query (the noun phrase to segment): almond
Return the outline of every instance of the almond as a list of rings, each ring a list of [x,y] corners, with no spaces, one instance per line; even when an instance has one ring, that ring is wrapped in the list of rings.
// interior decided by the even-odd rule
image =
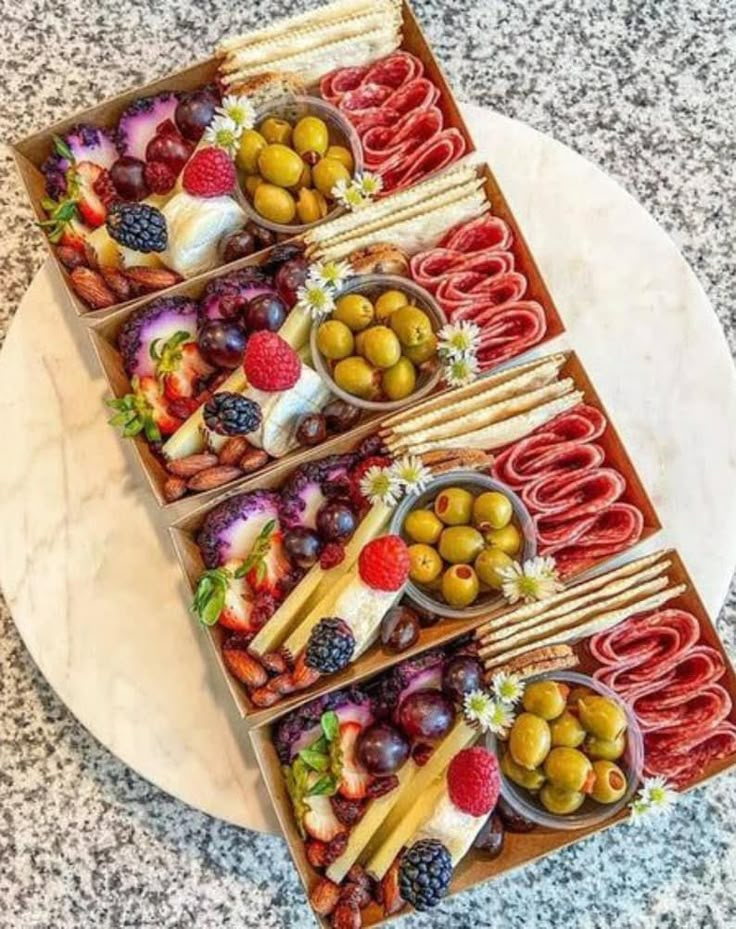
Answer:
[[[336,907],[339,899],[340,887],[330,880],[324,878],[319,880],[310,893],[310,903],[315,912],[322,916],[329,915]]]
[[[331,924],[334,929],[359,929],[362,925],[362,919],[360,911],[357,906],[349,903],[340,902],[336,907],[333,913]]]
[[[87,260],[80,250],[68,246],[58,245],[55,250],[56,255],[59,260],[66,268],[70,270],[87,265]]]
[[[254,705],[260,708],[266,708],[272,706],[281,700],[281,696],[267,686],[263,686],[254,691],[250,694],[250,698]]]
[[[117,301],[115,296],[109,288],[100,273],[83,267],[77,267],[71,272],[70,277],[73,289],[83,301],[95,309],[105,308],[114,305]]]
[[[288,665],[283,655],[278,652],[269,652],[261,656],[262,663],[269,673],[276,675],[280,675],[288,670]]]
[[[249,474],[258,470],[268,463],[269,459],[268,453],[261,449],[252,447],[240,458],[239,465],[244,474]]]
[[[267,682],[267,673],[257,660],[244,649],[229,647],[227,643],[222,648],[223,659],[230,673],[249,689],[259,689]]]
[[[372,899],[371,894],[369,889],[356,883],[348,881],[341,887],[340,898],[340,902],[361,909],[369,905]]]
[[[405,904],[400,892],[398,879],[399,869],[399,859],[397,858],[392,865],[380,883],[380,895],[384,913],[387,917],[400,911]]]
[[[128,301],[133,295],[130,281],[123,272],[115,268],[107,267],[99,269],[106,283],[120,301]]]
[[[296,689],[291,673],[287,672],[278,675],[270,680],[268,687],[279,695],[286,695],[295,691]]]
[[[186,481],[182,477],[172,476],[167,479],[163,486],[163,496],[166,501],[170,503],[175,501],[183,497],[187,490]]]
[[[189,479],[188,484],[188,489],[196,491],[206,491],[214,489],[223,485],[241,476],[242,473],[240,468],[234,466],[218,465],[201,471]]]
[[[200,453],[169,461],[166,466],[169,473],[182,477],[189,478],[206,469],[211,468],[218,464],[218,460],[215,455],[208,453]]]
[[[127,269],[127,276],[146,291],[152,292],[164,289],[173,286],[181,281],[182,277],[174,271],[164,268],[150,268],[142,266],[134,266]]]
[[[318,680],[320,676],[320,672],[306,665],[304,653],[301,653],[295,663],[294,671],[292,673],[292,678],[295,690],[299,690],[306,689]]]
[[[99,269],[99,265],[96,250],[85,241],[84,248],[84,252],[87,266],[93,269]]]
[[[250,444],[247,439],[242,436],[236,436],[228,439],[219,454],[219,462],[223,465],[236,465],[243,456],[245,452],[251,448]]]

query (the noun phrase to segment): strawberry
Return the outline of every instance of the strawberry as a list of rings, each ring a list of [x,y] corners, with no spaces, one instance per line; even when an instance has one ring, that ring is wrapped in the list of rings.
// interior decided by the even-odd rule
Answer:
[[[185,166],[182,177],[182,184],[186,192],[194,196],[207,197],[215,197],[230,194],[236,184],[236,174],[233,162],[229,155],[221,148],[214,146],[201,149],[194,154]]]
[[[115,412],[108,422],[119,429],[124,437],[133,437],[143,433],[149,442],[159,442],[163,436],[173,434],[181,424],[181,420],[171,416],[168,410],[157,379],[151,375],[139,378],[134,376],[131,382],[133,391],[123,397],[107,401],[107,405]]]
[[[145,398],[152,409],[153,418],[162,436],[172,435],[181,425],[181,420],[172,417],[168,411],[158,383],[155,377],[145,376],[139,380],[139,391]]]
[[[78,193],[77,208],[82,218],[87,225],[93,228],[97,228],[105,222],[107,215],[107,208],[95,188],[95,184],[100,184],[102,176],[106,173],[104,168],[91,162],[84,161],[76,164],[76,175],[78,183]]]
[[[356,741],[362,730],[362,726],[357,722],[347,722],[340,725],[339,745],[341,764],[341,770],[338,788],[340,795],[355,800],[363,799],[367,794],[371,776],[363,767],[357,759],[355,748]]]
[[[250,553],[238,572],[245,578],[251,590],[258,595],[269,595],[277,601],[281,599],[280,584],[286,573],[291,570],[291,565],[286,555],[283,545],[283,533],[276,520],[269,520],[259,534]]]
[[[377,538],[366,544],[359,555],[358,564],[361,579],[372,588],[385,591],[397,591],[406,583],[409,574],[410,564],[408,549],[405,542],[398,535],[386,535]]]
[[[226,628],[243,635],[249,635],[255,632],[251,620],[253,603],[246,595],[244,580],[235,576],[233,563],[202,572],[198,580],[191,608],[199,617],[202,624],[211,626],[217,623]]]
[[[312,795],[304,798],[307,808],[303,820],[303,825],[308,835],[323,842],[329,842],[346,829],[335,816],[329,797],[324,795]]]
[[[66,223],[60,235],[59,243],[65,247],[74,249],[84,254],[86,242],[86,232],[85,228],[78,220],[72,219]]]
[[[242,633],[249,633],[254,631],[251,621],[252,607],[252,602],[241,594],[230,584],[225,597],[225,603],[219,617],[220,626]]]
[[[156,366],[156,374],[160,378],[164,394],[169,401],[190,398],[195,394],[199,381],[211,373],[213,369],[206,363],[190,333],[184,329],[176,332],[164,342],[161,338],[151,343],[150,352]]]

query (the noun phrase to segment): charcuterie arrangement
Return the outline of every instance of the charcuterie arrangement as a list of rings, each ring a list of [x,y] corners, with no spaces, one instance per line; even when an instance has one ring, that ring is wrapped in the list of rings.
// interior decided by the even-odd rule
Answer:
[[[444,77],[406,1],[340,0],[251,33],[223,38],[211,59],[73,117],[14,146],[15,159],[76,311],[94,317],[87,328],[114,396],[108,402],[110,424],[131,441],[159,504],[175,504],[170,533],[192,593],[191,610],[208,634],[250,736],[295,862],[321,925],[342,929],[373,926],[410,908],[429,911],[449,895],[540,857],[617,820],[637,821],[668,810],[676,796],[736,764],[736,675],[677,552],[630,553],[661,528],[656,512],[589,377],[573,351],[533,355],[565,327],[504,195],[488,166],[472,160],[473,143]]]

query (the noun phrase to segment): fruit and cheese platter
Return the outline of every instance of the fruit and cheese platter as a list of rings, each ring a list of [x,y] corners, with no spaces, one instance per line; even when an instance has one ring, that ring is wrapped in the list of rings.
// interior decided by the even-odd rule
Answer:
[[[317,919],[325,926],[373,926],[410,910],[430,911],[448,895],[493,878],[619,821],[631,830],[646,817],[663,814],[678,793],[695,787],[736,763],[736,728],[732,704],[736,675],[677,553],[661,550],[573,584],[544,601],[523,605],[474,632],[420,653],[361,682],[334,689],[250,733],[283,830]],[[489,646],[494,628],[508,631],[526,625],[525,643],[497,657]]]
[[[376,925],[413,907],[418,911],[611,824],[666,811],[678,794],[736,764],[736,676],[677,552],[638,555],[632,550],[663,527],[596,389],[575,352],[544,345],[564,332],[563,320],[492,171],[472,157],[475,148],[442,72],[407,3],[396,0],[339,0],[323,7],[220,42],[212,58],[86,111],[17,144],[13,151],[42,230],[111,388],[109,422],[132,444],[158,505],[178,507],[167,526],[192,597],[190,620],[201,625],[255,748],[267,788],[317,918],[336,929]]]
[[[113,394],[111,423],[134,444],[157,501],[165,506],[194,493],[216,492],[243,478],[254,480],[271,468],[356,427],[361,422],[410,406],[448,386],[462,385],[561,333],[562,322],[515,220],[486,166],[462,165],[382,201],[378,201],[238,262],[232,271],[217,270],[95,323],[90,332]],[[233,414],[226,421],[217,414],[221,403]]]
[[[504,607],[504,583],[523,564],[555,565],[549,581],[553,586],[599,565],[659,531],[658,518],[585,371],[574,353],[557,353],[487,375],[462,388],[451,389],[384,420],[377,429],[371,422],[331,443],[329,455],[317,448],[296,468],[275,468],[253,488],[201,507],[172,526],[172,537],[193,595],[194,611],[209,633],[239,710],[254,725],[320,692],[366,676],[410,654],[474,628]],[[518,462],[509,484],[509,462]]]

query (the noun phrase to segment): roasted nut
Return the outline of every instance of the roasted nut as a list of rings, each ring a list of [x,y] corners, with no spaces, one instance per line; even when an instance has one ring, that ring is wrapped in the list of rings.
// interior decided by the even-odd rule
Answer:
[[[228,439],[223,446],[219,454],[219,463],[223,465],[237,465],[239,461],[251,446],[247,439],[242,436],[235,436]]]
[[[163,268],[150,268],[142,266],[135,266],[127,269],[127,274],[128,278],[147,292],[153,292],[170,287],[180,282],[183,278],[178,274],[171,270]]]
[[[310,903],[315,912],[322,916],[326,916],[332,913],[338,903],[340,890],[339,886],[330,880],[324,878],[319,880],[310,893]]]
[[[85,267],[88,263],[86,257],[80,250],[68,246],[58,245],[55,250],[56,255],[59,260],[67,269],[72,270],[79,267]]]
[[[175,501],[184,496],[187,490],[186,482],[182,477],[172,476],[167,479],[163,486],[163,496],[166,501],[170,503]]]
[[[125,301],[130,299],[133,295],[131,283],[123,272],[114,268],[107,267],[99,269],[106,283],[120,301]]]
[[[347,882],[341,888],[339,901],[362,910],[371,902],[371,894],[368,888],[353,882]]]
[[[215,455],[208,453],[200,453],[169,461],[166,466],[169,473],[182,477],[189,478],[206,469],[214,467],[218,464],[218,460]]]
[[[113,305],[117,302],[114,295],[107,285],[99,272],[82,267],[77,267],[69,274],[73,289],[82,300],[90,306],[96,309],[106,308]]]
[[[267,680],[267,673],[260,663],[244,649],[230,646],[227,641],[223,646],[222,651],[223,659],[230,673],[248,688],[254,690],[263,686]]]
[[[252,447],[244,453],[239,462],[239,467],[245,474],[249,474],[258,470],[268,463],[269,459],[268,453],[261,449]]]
[[[285,673],[288,669],[287,663],[283,655],[278,652],[270,652],[261,656],[261,661],[263,665],[271,674],[278,675]]]
[[[280,701],[281,697],[279,694],[267,686],[262,686],[250,694],[251,701],[259,708],[266,708],[272,706]]]
[[[191,490],[203,492],[214,489],[235,479],[241,475],[241,469],[235,466],[218,465],[199,472],[189,479],[187,487]]]
[[[399,866],[399,859],[397,858],[392,865],[380,883],[380,900],[385,915],[389,916],[398,912],[404,907],[404,901],[401,895],[398,882]]]

